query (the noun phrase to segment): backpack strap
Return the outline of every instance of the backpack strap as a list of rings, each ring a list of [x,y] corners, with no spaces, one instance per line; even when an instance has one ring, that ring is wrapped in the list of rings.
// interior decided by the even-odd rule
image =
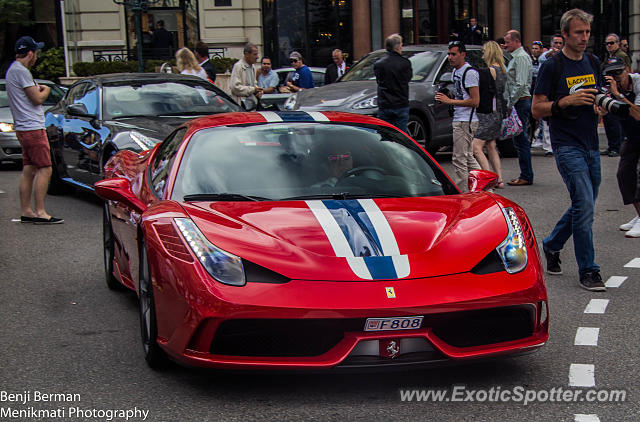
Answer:
[[[463,73],[461,82],[462,86],[462,88],[466,91],[469,96],[470,92],[465,85],[466,75],[469,70],[475,70],[473,66],[468,66]],[[474,107],[471,112],[470,115],[469,124],[471,124],[474,112],[477,109]]]
[[[560,56],[560,52],[559,52],[552,55],[551,58],[554,62],[554,66],[552,76],[552,81],[550,94],[548,99],[551,101],[555,101],[556,90],[556,86],[559,80],[563,70],[563,65],[562,60]]]

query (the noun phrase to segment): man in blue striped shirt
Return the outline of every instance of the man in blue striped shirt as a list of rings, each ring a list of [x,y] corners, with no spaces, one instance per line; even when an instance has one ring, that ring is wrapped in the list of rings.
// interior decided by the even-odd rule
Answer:
[[[506,50],[512,54],[512,58],[507,68],[507,78],[504,95],[509,113],[514,106],[523,127],[523,132],[514,138],[513,142],[518,154],[520,176],[508,182],[509,185],[518,186],[531,185],[533,181],[533,172],[528,134],[528,125],[531,112],[531,96],[530,92],[533,72],[531,59],[522,46],[520,34],[517,30],[509,30],[504,38]]]

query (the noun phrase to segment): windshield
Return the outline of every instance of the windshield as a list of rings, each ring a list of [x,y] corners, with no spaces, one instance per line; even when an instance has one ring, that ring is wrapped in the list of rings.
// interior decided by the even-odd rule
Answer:
[[[340,198],[430,196],[458,193],[442,171],[409,138],[392,128],[333,124],[291,123],[274,123],[239,127],[220,127],[201,130],[192,136],[180,166],[172,195],[174,200],[198,200],[242,200],[241,195],[259,200],[308,199],[339,196]],[[197,199],[190,195],[200,195]]]
[[[435,64],[441,56],[442,52],[430,51],[423,52],[417,51],[403,51],[402,55],[411,61],[413,73],[411,81],[423,81],[429,74]],[[385,55],[387,51],[377,51],[368,55],[356,64],[341,78],[340,82],[371,80],[375,80],[375,76],[373,68],[374,63]]]
[[[121,85],[104,85],[104,108],[107,118],[113,118],[135,116],[188,115],[206,115],[216,113],[239,111],[239,107],[217,93],[208,82],[188,81],[146,81],[138,83],[134,81]]]

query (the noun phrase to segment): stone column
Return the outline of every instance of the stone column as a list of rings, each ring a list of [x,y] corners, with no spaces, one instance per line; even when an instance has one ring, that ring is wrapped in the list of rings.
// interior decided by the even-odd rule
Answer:
[[[522,40],[523,45],[531,46],[533,41],[537,40],[541,40],[541,14],[540,1],[534,0],[525,0],[524,3],[523,15],[525,18],[523,19]]]
[[[493,34],[494,40],[503,37],[510,28],[510,2],[505,0],[495,0],[493,3],[494,10],[493,13],[493,17],[494,23]]]
[[[382,31],[383,45],[385,39],[391,34],[400,32],[400,4],[399,0],[384,0],[382,3]]]
[[[353,38],[353,61],[358,60],[365,54],[371,51],[371,28],[370,5],[370,0],[353,0],[352,6]]]

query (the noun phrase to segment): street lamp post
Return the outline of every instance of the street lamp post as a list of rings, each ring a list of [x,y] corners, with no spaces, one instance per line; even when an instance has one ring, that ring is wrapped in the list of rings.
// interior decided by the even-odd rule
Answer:
[[[126,14],[126,7],[129,7],[133,12],[135,17],[135,21],[137,44],[138,72],[142,73],[144,70],[142,54],[142,29],[141,18],[142,12],[147,10],[149,5],[157,2],[160,0],[113,0],[114,3],[120,5],[124,5]]]

